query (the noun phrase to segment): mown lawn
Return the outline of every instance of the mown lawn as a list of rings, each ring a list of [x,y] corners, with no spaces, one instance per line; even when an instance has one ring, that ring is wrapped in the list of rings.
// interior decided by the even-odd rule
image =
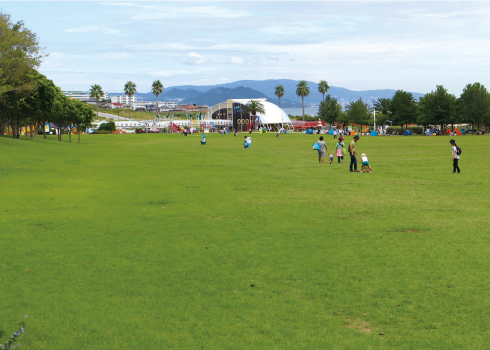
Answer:
[[[453,175],[449,137],[361,137],[357,151],[368,153],[373,174],[349,173],[348,162],[320,165],[311,147],[317,135],[253,135],[252,149],[242,149],[243,137],[208,135],[206,146],[200,146],[200,135],[144,135],[90,135],[82,137],[82,144],[55,141],[57,137],[15,140],[0,136],[0,317],[1,345],[24,320],[26,332],[19,339],[23,349],[329,349],[429,348],[462,349],[487,347],[490,336],[488,309],[490,305],[490,205],[489,200],[490,136],[459,136],[456,140],[463,150],[460,175]],[[331,136],[326,139],[329,150],[333,151],[334,142]]]

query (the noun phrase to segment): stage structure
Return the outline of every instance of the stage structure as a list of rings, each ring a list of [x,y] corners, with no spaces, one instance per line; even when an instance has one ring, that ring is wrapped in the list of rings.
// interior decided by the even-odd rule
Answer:
[[[257,113],[257,125],[268,127],[271,126],[274,130],[278,130],[282,127],[288,128],[288,127],[292,128],[292,124],[287,114],[280,108],[276,105],[267,101],[265,98],[259,98],[257,99],[230,99],[225,102],[220,103],[210,108],[206,116],[206,119],[215,120],[226,120],[232,123],[233,129],[241,131],[246,131],[254,122],[253,117],[251,114],[244,112],[244,106],[249,102],[253,100],[258,101],[264,106],[265,114]]]

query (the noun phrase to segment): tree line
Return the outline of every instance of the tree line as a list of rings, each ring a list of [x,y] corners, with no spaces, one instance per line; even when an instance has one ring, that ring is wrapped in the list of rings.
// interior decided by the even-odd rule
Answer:
[[[42,59],[45,55],[39,44],[36,34],[26,28],[23,22],[12,23],[9,15],[0,12],[0,135],[4,134],[10,129],[14,138],[20,137],[22,127],[26,128],[26,137],[28,137],[27,129],[30,129],[29,135],[32,139],[37,134],[39,129],[43,130],[44,138],[46,138],[45,123],[54,123],[58,130],[58,137],[61,142],[62,129],[70,128],[70,143],[71,141],[71,129],[76,128],[78,132],[91,125],[94,115],[92,108],[78,100],[72,100],[63,95],[61,91],[52,81],[37,71]]]
[[[378,98],[372,107],[365,103],[361,98],[351,103],[343,110],[337,99],[327,94],[329,87],[327,81],[323,80],[318,85],[318,90],[323,96],[323,100],[320,104],[318,115],[320,119],[328,123],[334,123],[368,125],[374,125],[374,110],[376,110],[376,124],[385,126],[388,121],[393,125],[403,126],[409,124],[416,124],[426,127],[439,125],[442,131],[450,124],[452,129],[455,124],[472,124],[472,131],[476,126],[479,130],[483,125],[488,131],[490,124],[490,94],[484,86],[479,83],[467,84],[459,98],[451,94],[441,85],[436,86],[436,89],[422,97],[417,101],[410,92],[398,90],[392,98]],[[311,92],[305,80],[298,82],[296,93],[303,100],[303,121],[304,119],[304,97],[308,96]],[[281,84],[275,87],[275,95],[279,97],[279,107],[280,100],[284,95],[284,88]]]

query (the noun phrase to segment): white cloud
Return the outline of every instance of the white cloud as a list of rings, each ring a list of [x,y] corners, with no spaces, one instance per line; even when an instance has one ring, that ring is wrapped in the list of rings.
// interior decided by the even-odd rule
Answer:
[[[203,64],[207,62],[207,60],[205,57],[194,52],[191,52],[181,60],[181,63],[189,65],[198,65]]]
[[[85,26],[87,27],[75,28],[69,28],[64,30],[64,32],[73,33],[80,33],[95,32],[99,32],[107,34],[115,34],[119,33],[119,30],[117,30],[109,28],[102,26]]]
[[[230,59],[230,63],[237,64],[243,64],[244,62],[245,61],[241,58],[239,57],[231,57]]]
[[[162,3],[153,3],[150,5],[146,3],[118,2],[102,2],[101,4],[109,6],[117,9],[127,7],[132,8],[132,18],[135,20],[152,20],[165,19],[186,18],[197,17],[220,18],[233,18],[246,17],[250,15],[249,11],[242,10],[238,10],[231,8],[227,8],[223,6],[190,6],[185,2],[179,2],[176,6],[170,3],[160,4]],[[141,12],[135,12],[135,9],[141,9]]]

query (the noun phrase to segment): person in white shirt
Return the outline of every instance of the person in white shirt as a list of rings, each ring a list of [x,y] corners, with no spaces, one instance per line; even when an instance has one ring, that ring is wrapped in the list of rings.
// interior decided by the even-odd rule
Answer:
[[[250,137],[246,137],[246,141],[248,145],[248,148],[251,148],[252,138]]]
[[[365,153],[362,153],[361,157],[362,161],[362,168],[361,172],[367,172],[371,173],[372,171],[372,169],[369,163],[368,158]]]
[[[455,140],[451,138],[450,143],[452,147],[452,151],[453,169],[453,175],[457,170],[458,175],[460,173],[460,169],[458,164],[460,157],[458,154],[458,148],[459,148],[456,144]]]

